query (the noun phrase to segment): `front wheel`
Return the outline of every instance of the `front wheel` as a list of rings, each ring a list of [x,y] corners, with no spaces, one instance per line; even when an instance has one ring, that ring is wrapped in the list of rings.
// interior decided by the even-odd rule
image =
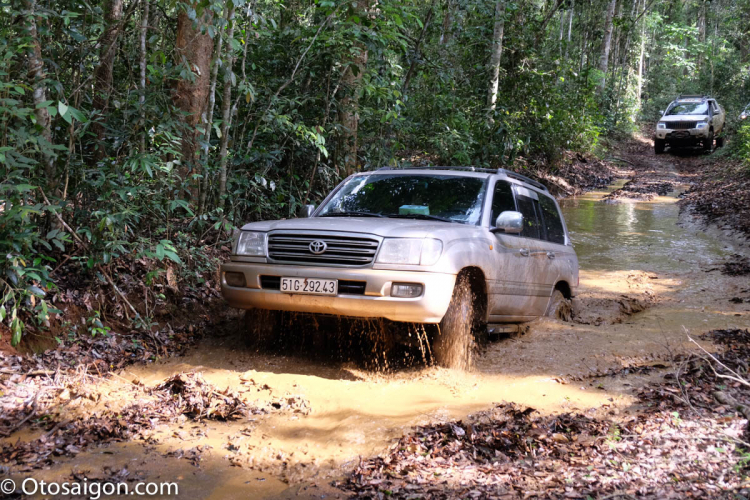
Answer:
[[[655,139],[654,142],[654,146],[655,154],[661,154],[664,152],[665,148],[665,140],[663,139]]]
[[[474,297],[468,278],[460,275],[455,285],[452,298],[447,311],[445,315],[439,324],[437,333],[433,342],[433,353],[437,364],[443,367],[457,369],[466,369],[472,366],[475,343],[473,328],[477,311],[475,310]]]
[[[711,152],[713,145],[714,140],[714,136],[713,131],[710,131],[708,137],[703,140],[703,150],[706,152]]]

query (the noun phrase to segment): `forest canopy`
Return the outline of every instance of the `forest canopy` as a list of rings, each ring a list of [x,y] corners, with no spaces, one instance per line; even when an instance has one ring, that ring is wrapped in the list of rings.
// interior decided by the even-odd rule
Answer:
[[[561,151],[594,152],[601,137],[634,133],[642,122],[654,121],[677,93],[708,93],[723,103],[732,128],[750,93],[750,0],[539,0],[520,2],[501,0],[236,0],[232,1],[122,0],[83,2],[60,0],[21,0],[0,3],[0,274],[0,318],[18,342],[27,324],[43,324],[54,310],[44,299],[59,279],[56,270],[73,262],[82,275],[119,288],[115,266],[124,259],[145,259],[166,265],[187,263],[179,277],[187,284],[216,263],[196,249],[224,243],[236,226],[251,220],[292,217],[301,205],[316,202],[347,175],[363,169],[419,163],[512,167],[518,158],[532,158],[553,169]],[[738,153],[749,155],[750,134],[746,131],[736,140]]]

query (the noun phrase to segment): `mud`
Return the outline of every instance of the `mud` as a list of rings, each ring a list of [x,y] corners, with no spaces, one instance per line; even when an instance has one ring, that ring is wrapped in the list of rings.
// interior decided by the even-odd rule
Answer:
[[[631,167],[635,186],[655,186],[654,197],[618,196],[619,203],[606,203],[607,196],[618,189],[628,194],[626,181],[561,202],[581,264],[580,292],[572,304],[572,322],[545,319],[534,322],[522,333],[485,344],[472,371],[447,370],[430,366],[418,352],[407,363],[392,360],[375,368],[360,356],[322,355],[326,345],[310,340],[288,350],[247,349],[239,317],[235,327],[211,330],[182,356],[122,367],[109,377],[87,373],[58,391],[45,403],[44,418],[35,418],[2,440],[2,463],[12,477],[67,478],[81,473],[93,478],[115,477],[126,467],[128,476],[150,481],[178,481],[182,498],[246,498],[346,496],[329,485],[356,468],[361,458],[379,455],[415,426],[440,425],[485,410],[503,401],[537,409],[542,417],[572,412],[634,412],[638,390],[656,373],[669,369],[679,356],[697,351],[685,334],[750,327],[750,303],[729,300],[748,296],[747,277],[717,271],[726,263],[748,255],[747,247],[705,233],[678,205],[680,191],[687,188],[674,163],[693,159],[651,155],[646,140],[628,145],[620,154]],[[216,401],[229,404],[231,419],[190,418],[194,411],[153,422],[145,435],[106,442],[94,440],[70,453],[50,453],[42,471],[29,471],[34,464],[11,462],[9,454],[59,425],[122,411],[175,377],[201,381],[194,406],[200,415]],[[34,376],[2,381],[19,399],[14,402],[24,416],[31,411]],[[296,322],[289,327],[309,330],[312,325]],[[710,339],[699,341],[708,350],[716,349]],[[246,408],[268,408],[277,411],[253,412]],[[27,383],[30,391],[18,392]],[[68,390],[68,400],[59,398]]]

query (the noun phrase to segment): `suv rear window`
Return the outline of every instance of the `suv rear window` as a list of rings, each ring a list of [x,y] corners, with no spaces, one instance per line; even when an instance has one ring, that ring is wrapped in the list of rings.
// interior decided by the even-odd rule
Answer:
[[[546,232],[546,239],[551,242],[559,244],[565,244],[565,233],[561,217],[557,208],[553,200],[546,196],[539,196],[539,204],[541,209],[544,227]]]

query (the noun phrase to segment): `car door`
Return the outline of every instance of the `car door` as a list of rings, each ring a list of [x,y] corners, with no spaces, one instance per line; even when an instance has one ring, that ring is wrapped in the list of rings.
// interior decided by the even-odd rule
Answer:
[[[551,196],[540,193],[538,195],[547,250],[548,267],[545,281],[550,287],[550,294],[553,290],[555,285],[560,281],[565,281],[571,288],[577,286],[577,258],[573,249],[568,243],[563,219],[557,204]]]
[[[539,217],[533,203],[535,195],[534,191],[518,186],[512,186],[506,181],[500,180],[495,184],[490,221],[492,225],[500,213],[507,210],[519,210],[524,216],[524,229],[521,234],[494,233],[497,244],[493,246],[493,273],[489,282],[490,321],[498,322],[528,320],[544,312],[551,292],[542,284],[540,265],[543,261],[539,257],[541,253],[547,254],[541,246]]]
[[[723,132],[723,129],[725,125],[726,114],[724,109],[717,103],[715,101],[715,109],[720,113],[716,117],[718,120],[718,125],[715,124],[715,130],[717,135]]]
[[[714,135],[719,135],[723,128],[724,122],[724,118],[722,110],[716,101],[710,99],[709,104],[709,116],[711,125],[714,131]]]

